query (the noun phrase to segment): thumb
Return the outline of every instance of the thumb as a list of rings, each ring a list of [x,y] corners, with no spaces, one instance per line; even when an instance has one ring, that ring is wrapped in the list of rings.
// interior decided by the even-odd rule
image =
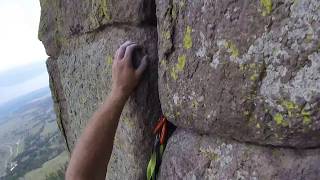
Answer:
[[[141,77],[147,66],[148,64],[148,60],[147,62],[148,57],[146,54],[141,61],[140,65],[139,66],[136,70],[136,75],[139,77]]]

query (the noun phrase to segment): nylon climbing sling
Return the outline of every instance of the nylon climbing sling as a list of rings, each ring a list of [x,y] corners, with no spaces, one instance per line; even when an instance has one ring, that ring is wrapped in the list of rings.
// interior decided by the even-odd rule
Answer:
[[[166,146],[167,141],[168,137],[172,134],[175,129],[175,126],[171,123],[162,115],[161,116],[155,127],[153,131],[153,133],[155,136],[152,153],[147,167],[147,179],[150,180],[155,180],[157,179],[157,175],[161,164],[162,158],[163,153]]]

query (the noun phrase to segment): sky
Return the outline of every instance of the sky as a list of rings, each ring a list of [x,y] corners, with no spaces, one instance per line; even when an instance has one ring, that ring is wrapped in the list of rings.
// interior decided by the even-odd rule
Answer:
[[[41,61],[45,62],[47,55],[45,54],[45,50],[41,42],[38,40],[37,35],[40,17],[40,5],[39,0],[0,0],[0,22],[1,26],[0,31],[0,72],[19,66]]]
[[[0,0],[0,64],[0,89],[0,104],[4,103],[20,96],[22,96],[35,90],[48,86],[48,75],[46,71],[45,64],[47,57],[44,47],[38,39],[38,29],[40,17],[40,4],[39,0]]]

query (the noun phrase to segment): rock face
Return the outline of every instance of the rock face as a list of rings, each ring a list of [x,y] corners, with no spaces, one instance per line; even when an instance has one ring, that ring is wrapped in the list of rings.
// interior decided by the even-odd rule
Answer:
[[[230,0],[222,1],[194,1],[158,0],[157,7],[158,24],[160,66],[159,71],[159,89],[162,108],[172,122],[179,127],[189,128],[202,133],[208,133],[236,139],[243,142],[302,148],[307,147],[315,147],[320,145],[320,116],[319,109],[320,81],[319,77],[320,57],[319,51],[320,19],[320,2],[316,0],[306,1],[302,0],[296,1],[287,0],[237,1]]]
[[[285,180],[302,179],[318,179],[320,175],[319,167],[320,163],[319,149],[313,150],[296,150],[279,148],[265,147],[260,147],[240,143],[233,141],[221,139],[211,136],[203,136],[184,130],[177,130],[170,139],[163,157],[163,161],[161,167],[160,179],[170,180],[171,179],[183,179],[187,180],[196,179],[206,180],[219,179],[235,179],[239,180],[246,179],[281,179]]]
[[[111,86],[111,71],[113,56],[119,45],[128,39],[135,41],[142,45],[145,51],[150,57],[147,72],[140,85],[124,108],[116,135],[112,158],[109,164],[107,179],[144,179],[146,166],[153,145],[151,132],[154,121],[158,119],[161,113],[157,87],[157,66],[158,62],[157,53],[157,37],[156,24],[149,23],[151,11],[155,17],[155,7],[148,1],[137,0],[128,11],[124,11],[129,5],[123,6],[125,1],[114,3],[87,1],[41,1],[42,12],[39,35],[45,46],[50,57],[47,62],[51,88],[54,100],[60,128],[64,134],[67,145],[71,152],[74,147],[75,143],[90,117],[107,96]],[[109,16],[100,13],[107,11]],[[93,22],[92,18],[96,18]]]
[[[70,152],[92,114],[104,100],[111,88],[111,69],[113,54],[120,44],[129,39],[140,43],[150,58],[148,68],[140,85],[126,104],[117,130],[113,152],[108,168],[107,179],[146,179],[146,167],[153,142],[151,131],[155,121],[163,112],[171,122],[177,126],[177,131],[170,140],[165,151],[159,175],[160,179],[316,179],[319,175],[320,118],[320,2],[316,0],[262,0],[258,1],[238,0],[209,1],[205,0],[149,0],[88,0],[41,0],[41,18],[39,28],[39,38],[43,43],[49,56],[47,64],[58,123]]]

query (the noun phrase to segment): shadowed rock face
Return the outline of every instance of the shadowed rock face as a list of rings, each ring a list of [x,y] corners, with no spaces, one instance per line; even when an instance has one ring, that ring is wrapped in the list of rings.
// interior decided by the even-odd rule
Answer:
[[[189,128],[202,133],[208,133],[236,139],[245,142],[253,142],[259,144],[268,144],[276,146],[305,147],[314,147],[320,145],[319,116],[319,103],[320,81],[319,77],[320,58],[319,49],[320,21],[319,1],[245,1],[179,1],[159,0],[157,4],[158,27],[160,64],[159,69],[159,85],[160,97],[163,110],[172,122],[179,127]],[[271,3],[271,7],[266,6]]]
[[[313,150],[297,150],[280,148],[264,147],[244,144],[211,136],[201,136],[198,134],[183,130],[177,130],[170,139],[163,157],[159,179],[171,180],[172,179],[183,179],[187,180],[196,179],[210,180],[215,179],[279,179],[283,180],[302,179],[317,179],[320,175],[319,168],[320,162],[319,149]]]
[[[146,167],[152,148],[153,141],[151,130],[154,122],[162,112],[177,126],[177,131],[169,142],[165,151],[159,176],[162,179],[290,179],[316,179],[319,175],[319,166],[318,147],[320,143],[319,118],[320,78],[320,39],[320,2],[316,0],[266,0],[256,1],[242,0],[200,1],[184,0],[159,0],[155,1],[141,0],[92,0],[88,1],[70,0],[41,0],[41,18],[39,28],[39,38],[43,43],[49,56],[47,64],[58,123],[70,152],[74,147],[75,143],[93,113],[103,101],[110,91],[111,85],[111,67],[114,53],[121,43],[129,39],[140,43],[150,58],[148,68],[142,81],[124,108],[116,135],[114,148],[108,168],[107,179],[146,179]],[[315,148],[311,151],[304,148]]]

